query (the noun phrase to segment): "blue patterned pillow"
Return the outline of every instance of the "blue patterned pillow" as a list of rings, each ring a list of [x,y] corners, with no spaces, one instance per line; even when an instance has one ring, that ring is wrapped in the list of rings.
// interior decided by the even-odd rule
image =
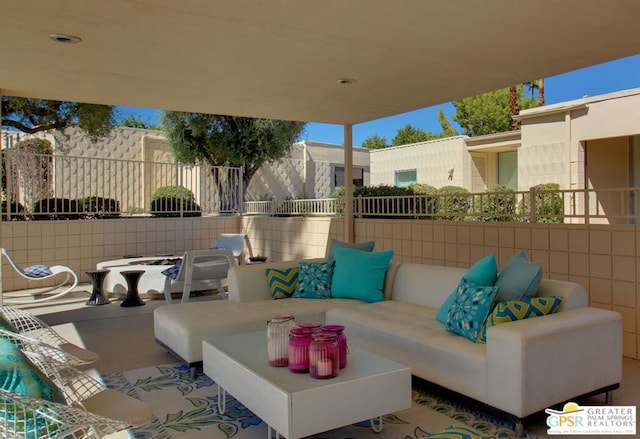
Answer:
[[[304,298],[315,298],[322,299],[331,297],[331,283],[335,261],[328,261],[319,263],[311,262],[310,263],[304,262],[299,263],[298,268],[298,280],[295,291],[291,297]]]
[[[62,393],[55,384],[16,347],[8,340],[4,339],[0,339],[0,386],[3,390],[36,398],[43,399],[58,403],[66,403],[65,399]]]
[[[479,434],[470,428],[462,425],[451,425],[441,432],[428,435],[424,439],[482,439],[486,437]]]
[[[477,285],[486,286],[493,286],[496,281],[498,273],[498,268],[496,259],[494,254],[491,254],[475,262],[467,271],[461,280]],[[447,317],[456,294],[457,287],[449,296],[441,306],[436,315],[436,320],[437,320],[446,325],[447,323]]]
[[[478,342],[482,343],[486,343],[486,332],[489,327],[502,323],[510,322],[554,313],[561,304],[562,298],[555,296],[542,297],[524,298],[522,300],[511,300],[498,303],[490,314],[478,337]]]
[[[25,275],[29,277],[36,278],[40,278],[52,275],[52,271],[47,266],[43,265],[35,265],[27,267],[23,270]]]
[[[177,279],[181,266],[182,262],[182,260],[174,265],[162,271],[161,274],[162,274],[174,280]]]
[[[492,286],[478,286],[462,281],[461,281],[457,288],[455,297],[448,314],[446,328],[450,331],[463,336],[477,343],[478,336],[484,325],[487,318],[493,307],[497,293],[497,288]]]
[[[270,268],[265,270],[265,271],[271,290],[272,299],[281,299],[291,297],[295,291],[297,283],[299,270],[298,267],[291,267],[291,268],[283,270]]]

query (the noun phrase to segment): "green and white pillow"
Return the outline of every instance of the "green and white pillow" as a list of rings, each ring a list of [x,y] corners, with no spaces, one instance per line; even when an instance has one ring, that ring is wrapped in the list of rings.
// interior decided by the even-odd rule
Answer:
[[[265,270],[269,285],[271,289],[271,293],[272,299],[281,299],[291,297],[296,289],[299,271],[297,266],[282,270],[271,268]]]
[[[541,297],[525,298],[522,300],[511,300],[498,303],[487,318],[486,323],[479,334],[477,342],[481,343],[486,343],[486,332],[488,328],[499,324],[551,314],[557,311],[561,303],[562,299],[556,296],[550,296],[546,297]]]

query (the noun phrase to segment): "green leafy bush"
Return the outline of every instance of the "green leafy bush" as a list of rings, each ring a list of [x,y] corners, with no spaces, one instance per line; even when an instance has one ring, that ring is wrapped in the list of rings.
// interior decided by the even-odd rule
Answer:
[[[151,200],[152,201],[163,198],[167,199],[171,198],[180,199],[184,199],[192,201],[195,201],[195,197],[192,191],[187,188],[176,185],[171,186],[166,186],[158,188],[152,195]]]
[[[485,194],[475,196],[475,200],[474,207],[481,209],[482,215],[478,216],[478,220],[482,221],[499,222],[512,221],[516,210],[516,196],[515,192],[511,187],[504,185],[496,185],[486,190]]]
[[[10,220],[18,221],[27,220],[27,215],[25,214],[24,207],[21,203],[17,202],[10,202],[9,207],[11,213]],[[2,201],[1,206],[1,210],[0,214],[1,220],[6,220],[7,205],[7,201]]]
[[[65,198],[46,198],[33,203],[32,215],[32,219],[37,220],[63,220],[82,219],[86,217],[81,205],[79,205],[78,200]]]
[[[116,218],[120,216],[120,206],[118,201],[114,199],[94,196],[79,199],[80,206],[82,206],[82,210],[86,213],[87,217],[96,219],[103,218]]]
[[[531,198],[533,194],[535,208],[533,212],[536,223],[564,223],[564,205],[562,195],[557,192],[560,188],[559,183],[544,183],[532,187],[529,193],[525,195],[519,206],[519,211],[526,218],[530,218],[532,213],[531,202]]]
[[[421,216],[424,215],[431,217],[439,211],[439,198],[437,195],[439,191],[436,187],[427,184],[413,183],[407,187],[416,195],[425,195],[425,197],[416,198],[416,199],[413,211]]]
[[[201,216],[201,208],[195,201],[195,197],[190,190],[181,186],[165,186],[157,189],[151,197],[151,212],[152,216],[161,217],[177,217],[181,216],[188,217],[192,217]]]
[[[471,196],[469,192],[466,188],[457,186],[443,186],[438,191],[440,195],[439,200],[438,213],[439,211],[439,219],[448,220],[465,220],[471,203]]]

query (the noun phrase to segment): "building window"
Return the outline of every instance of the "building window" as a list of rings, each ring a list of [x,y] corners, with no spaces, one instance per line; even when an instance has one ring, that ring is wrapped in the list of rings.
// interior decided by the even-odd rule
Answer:
[[[498,153],[498,184],[507,186],[517,191],[518,189],[518,176],[517,151],[512,151],[510,152],[506,152]]]
[[[352,171],[353,183],[353,187],[360,187],[364,186],[364,169],[360,168],[354,167]],[[344,167],[336,166],[334,169],[334,189],[338,187],[344,187]]]
[[[395,186],[400,187],[405,187],[411,185],[409,184],[417,183],[417,173],[415,168],[411,170],[404,170],[395,172]]]

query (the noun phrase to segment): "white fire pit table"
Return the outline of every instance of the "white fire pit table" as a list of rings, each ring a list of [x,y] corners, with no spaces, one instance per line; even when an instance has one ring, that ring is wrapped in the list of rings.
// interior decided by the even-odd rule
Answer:
[[[268,435],[271,436],[271,429],[289,439],[300,438],[370,419],[375,432],[382,428],[382,415],[411,408],[411,371],[408,367],[360,349],[350,347],[347,366],[339,372],[337,377],[329,379],[315,379],[306,374],[293,373],[286,367],[273,367],[268,365],[266,331],[219,337],[203,341],[203,370],[218,386],[218,405],[221,412],[225,410],[225,400],[227,391],[268,425]]]
[[[123,258],[119,259],[101,262],[97,264],[96,269],[106,269],[110,270],[104,280],[103,288],[106,293],[111,293],[126,294],[127,290],[127,281],[121,273],[122,271],[141,270],[145,272],[140,278],[138,282],[138,290],[140,294],[152,293],[157,294],[164,294],[165,277],[162,272],[182,259],[180,256],[166,255],[158,255],[156,256]],[[216,288],[215,281],[194,281],[192,285],[191,291],[203,291]],[[172,283],[172,292],[177,293],[182,292],[182,283]],[[165,262],[162,264],[153,265],[152,263]]]

